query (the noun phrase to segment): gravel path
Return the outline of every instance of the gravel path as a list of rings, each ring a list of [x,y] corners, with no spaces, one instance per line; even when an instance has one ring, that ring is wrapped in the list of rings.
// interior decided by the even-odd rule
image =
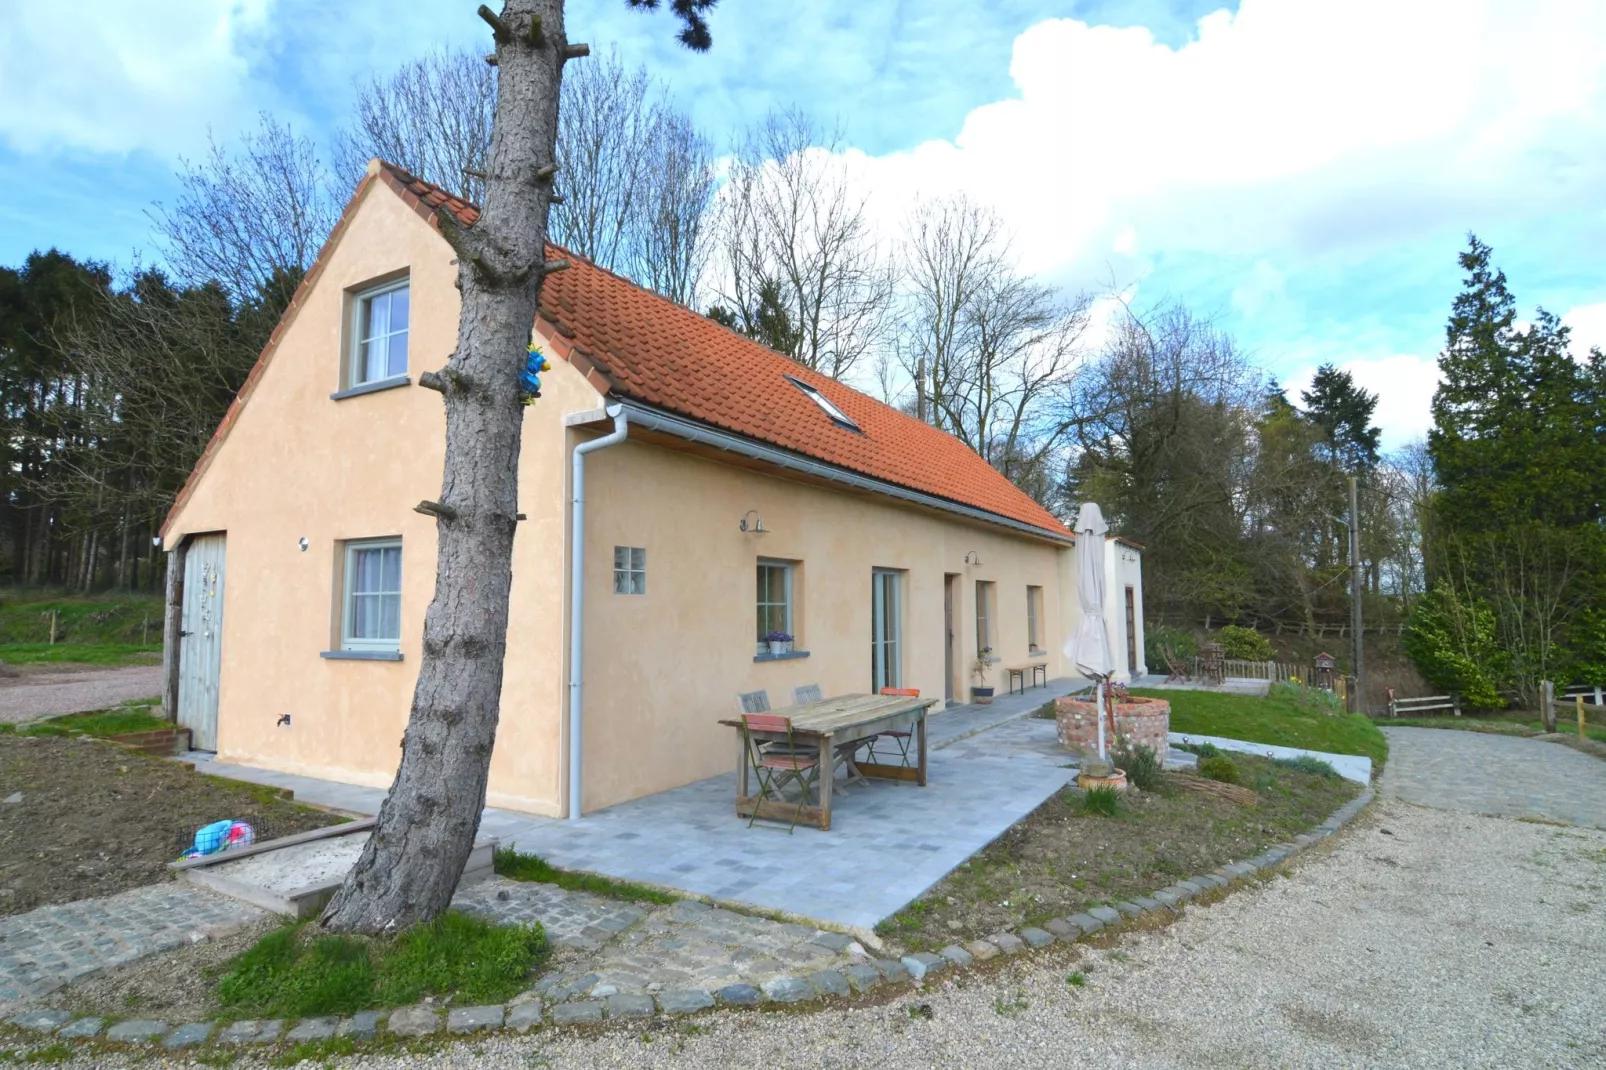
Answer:
[[[39,673],[0,682],[0,723],[14,723],[44,717],[109,708],[130,700],[158,696],[161,691],[161,666],[149,665],[59,673]]]

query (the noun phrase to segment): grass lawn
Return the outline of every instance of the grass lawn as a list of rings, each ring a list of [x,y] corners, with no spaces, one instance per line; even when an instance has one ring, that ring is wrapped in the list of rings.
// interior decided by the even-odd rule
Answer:
[[[1249,808],[1223,799],[1176,792],[1171,774],[1163,775],[1160,792],[1129,792],[1119,797],[1113,817],[1092,811],[1081,793],[1070,788],[1056,795],[912,904],[877,928],[879,932],[914,950],[932,950],[1024,925],[1035,925],[1094,906],[1145,895],[1185,877],[1208,872],[1228,862],[1248,858],[1319,823],[1362,790],[1353,782],[1246,755],[1231,755],[1243,785],[1257,792],[1259,804]]]
[[[288,926],[272,932],[219,970],[217,998],[228,1014],[239,1017],[292,1017],[345,1014],[372,1007],[393,1007],[416,1003],[426,996],[448,997],[460,1005],[500,1003],[519,993],[547,953],[547,939],[541,926],[502,926],[450,911],[431,922],[392,936],[370,938],[322,934],[315,924]]]
[[[46,643],[0,644],[0,662],[12,664],[63,664],[113,666],[153,664],[159,663],[162,649],[160,644],[145,645],[116,643],[98,644],[79,642],[60,642],[53,645]]]
[[[26,736],[67,736],[79,734],[102,738],[171,728],[173,723],[148,712],[155,700],[136,700],[112,709],[74,714],[54,718],[19,729],[11,724],[0,724],[0,732],[13,732]]]
[[[675,903],[679,897],[651,887],[598,875],[555,867],[536,855],[519,853],[515,848],[498,848],[493,854],[494,872],[511,880],[552,884],[567,890],[584,892],[616,899],[663,904]]]
[[[1380,727],[1417,727],[1468,731],[1482,733],[1530,737],[1544,734],[1544,728],[1536,715],[1519,711],[1509,711],[1503,713],[1437,717],[1395,718],[1379,717],[1374,722]],[[1558,710],[1557,721],[1557,732],[1564,735],[1576,735],[1577,725],[1575,716],[1565,716]],[[1606,727],[1601,726],[1597,721],[1586,721],[1586,737],[1597,742],[1606,743]]]
[[[1134,690],[1132,694],[1164,699],[1171,703],[1170,729],[1175,732],[1216,736],[1251,742],[1316,750],[1330,753],[1362,755],[1371,758],[1377,770],[1387,760],[1387,740],[1372,721],[1361,714],[1331,714],[1308,708],[1292,701],[1195,690]]]

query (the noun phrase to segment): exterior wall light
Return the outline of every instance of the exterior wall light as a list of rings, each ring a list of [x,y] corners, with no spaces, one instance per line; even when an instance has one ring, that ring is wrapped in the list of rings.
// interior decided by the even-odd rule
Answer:
[[[747,511],[742,518],[739,524],[740,531],[761,534],[767,533],[767,529],[763,526],[762,517],[756,509]],[[754,517],[753,523],[749,523],[748,517]]]
[[[964,564],[979,566],[983,564],[978,551],[972,550],[965,555]]]

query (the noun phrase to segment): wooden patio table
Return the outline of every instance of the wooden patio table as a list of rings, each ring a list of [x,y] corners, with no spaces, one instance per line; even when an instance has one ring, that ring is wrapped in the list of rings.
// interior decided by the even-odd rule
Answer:
[[[818,806],[803,807],[797,818],[799,823],[817,825],[823,832],[831,829],[832,795],[836,749],[848,743],[864,741],[888,731],[913,731],[918,746],[916,767],[856,762],[857,773],[866,777],[912,781],[923,788],[927,782],[926,712],[938,700],[909,696],[850,694],[769,711],[791,719],[793,744],[819,746]],[[722,719],[720,723],[738,729],[738,786],[736,808],[739,817],[757,816],[769,820],[791,821],[798,807],[788,803],[757,799],[749,793],[749,762],[740,719]],[[787,742],[785,734],[753,732],[755,740]]]

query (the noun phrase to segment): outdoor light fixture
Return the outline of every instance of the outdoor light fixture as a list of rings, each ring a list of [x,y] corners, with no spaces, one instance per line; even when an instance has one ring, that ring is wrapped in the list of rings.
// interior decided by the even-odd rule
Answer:
[[[305,537],[301,537],[298,543],[300,550],[304,552],[309,548],[309,540]]]
[[[965,555],[964,564],[979,566],[983,564],[978,551],[972,550]]]
[[[754,509],[746,512],[740,522],[739,527],[742,532],[751,532],[755,534],[767,533],[767,529],[763,526],[762,516]],[[749,524],[748,517],[755,518],[753,524]]]

